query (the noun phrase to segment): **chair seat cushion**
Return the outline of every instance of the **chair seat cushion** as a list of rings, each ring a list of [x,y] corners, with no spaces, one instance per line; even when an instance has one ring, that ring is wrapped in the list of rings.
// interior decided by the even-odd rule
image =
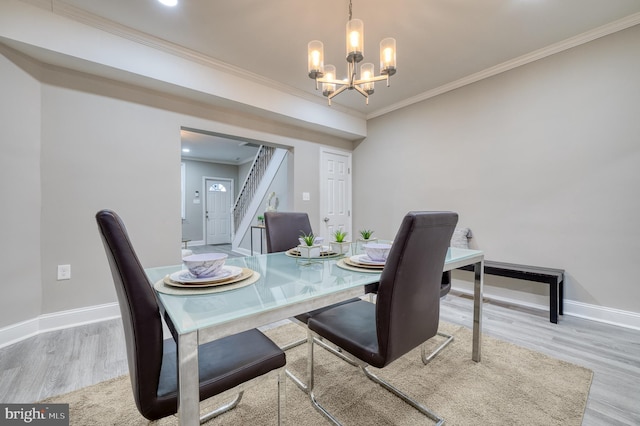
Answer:
[[[284,366],[286,362],[284,352],[272,341],[255,328],[248,331],[225,337],[200,346],[198,359],[199,363],[200,393],[201,400],[211,397],[273,370]],[[162,397],[171,396],[177,394],[177,362],[176,345],[173,339],[165,339],[164,344],[164,353],[157,396]]]
[[[384,359],[380,356],[376,328],[376,308],[374,304],[363,300],[359,300],[332,308],[311,317],[308,321],[308,328],[368,364],[380,368],[384,366]]]

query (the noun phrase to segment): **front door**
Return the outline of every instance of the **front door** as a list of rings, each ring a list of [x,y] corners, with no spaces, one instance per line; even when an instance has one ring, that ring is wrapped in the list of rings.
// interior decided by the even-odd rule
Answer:
[[[332,240],[332,235],[335,230],[340,229],[348,232],[347,240],[354,241],[351,226],[351,153],[339,151],[321,150],[320,192],[320,235],[325,237],[327,242]]]
[[[231,197],[233,189],[231,180],[223,179],[213,179],[207,178],[205,181],[206,205],[205,215],[206,239],[206,244],[227,244],[231,243]]]

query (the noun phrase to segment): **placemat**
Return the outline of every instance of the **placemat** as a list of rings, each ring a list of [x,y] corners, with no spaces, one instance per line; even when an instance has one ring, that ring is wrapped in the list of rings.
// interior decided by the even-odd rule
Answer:
[[[168,277],[158,281],[154,284],[154,288],[159,292],[166,294],[177,295],[197,295],[208,294],[238,289],[252,284],[256,282],[261,278],[259,273],[248,268],[243,268],[242,274],[227,284],[210,287],[174,287],[166,284],[164,280],[168,278]]]
[[[340,268],[352,271],[359,272],[370,273],[374,273],[378,274],[382,272],[382,268],[373,269],[373,268],[360,267],[356,266],[352,266],[346,263],[347,259],[346,257],[345,259],[341,259],[335,264]]]

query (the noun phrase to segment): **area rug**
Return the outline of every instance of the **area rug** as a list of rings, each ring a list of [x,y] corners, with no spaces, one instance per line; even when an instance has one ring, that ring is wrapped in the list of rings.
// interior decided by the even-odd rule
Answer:
[[[418,348],[383,369],[373,371],[443,417],[448,425],[581,425],[592,378],[592,371],[488,336],[483,336],[481,363],[471,361],[471,331],[464,327],[441,323],[440,329],[455,336],[455,341],[426,366],[422,364]],[[360,370],[340,360],[319,347],[315,347],[317,399],[345,425],[427,425],[433,423],[411,407],[365,377]],[[128,376],[122,376],[71,393],[47,399],[43,403],[70,403],[70,425],[173,425],[178,423],[175,416],[150,423],[136,411]],[[275,379],[247,390],[238,408],[206,423],[210,425],[256,425],[275,424],[277,417],[277,386]],[[286,423],[298,426],[329,424],[312,406],[307,396],[287,379],[286,392]],[[305,335],[305,330],[296,324],[287,324],[265,332],[278,344],[285,344]],[[306,349],[304,345],[287,351],[287,367],[302,378],[306,376]],[[214,399],[202,404],[203,411],[221,402]],[[427,343],[434,348],[439,343],[436,337]]]

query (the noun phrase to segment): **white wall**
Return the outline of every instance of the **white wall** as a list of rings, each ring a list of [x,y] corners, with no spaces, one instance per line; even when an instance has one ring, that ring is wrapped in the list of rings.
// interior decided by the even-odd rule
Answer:
[[[640,25],[372,120],[368,124],[368,137],[354,150],[354,227],[374,227],[380,237],[393,237],[403,215],[410,210],[454,210],[460,213],[460,225],[472,227],[475,247],[484,250],[488,259],[566,269],[565,299],[579,302],[640,313],[640,283],[637,266],[640,255],[640,232],[637,223],[640,199]]]

